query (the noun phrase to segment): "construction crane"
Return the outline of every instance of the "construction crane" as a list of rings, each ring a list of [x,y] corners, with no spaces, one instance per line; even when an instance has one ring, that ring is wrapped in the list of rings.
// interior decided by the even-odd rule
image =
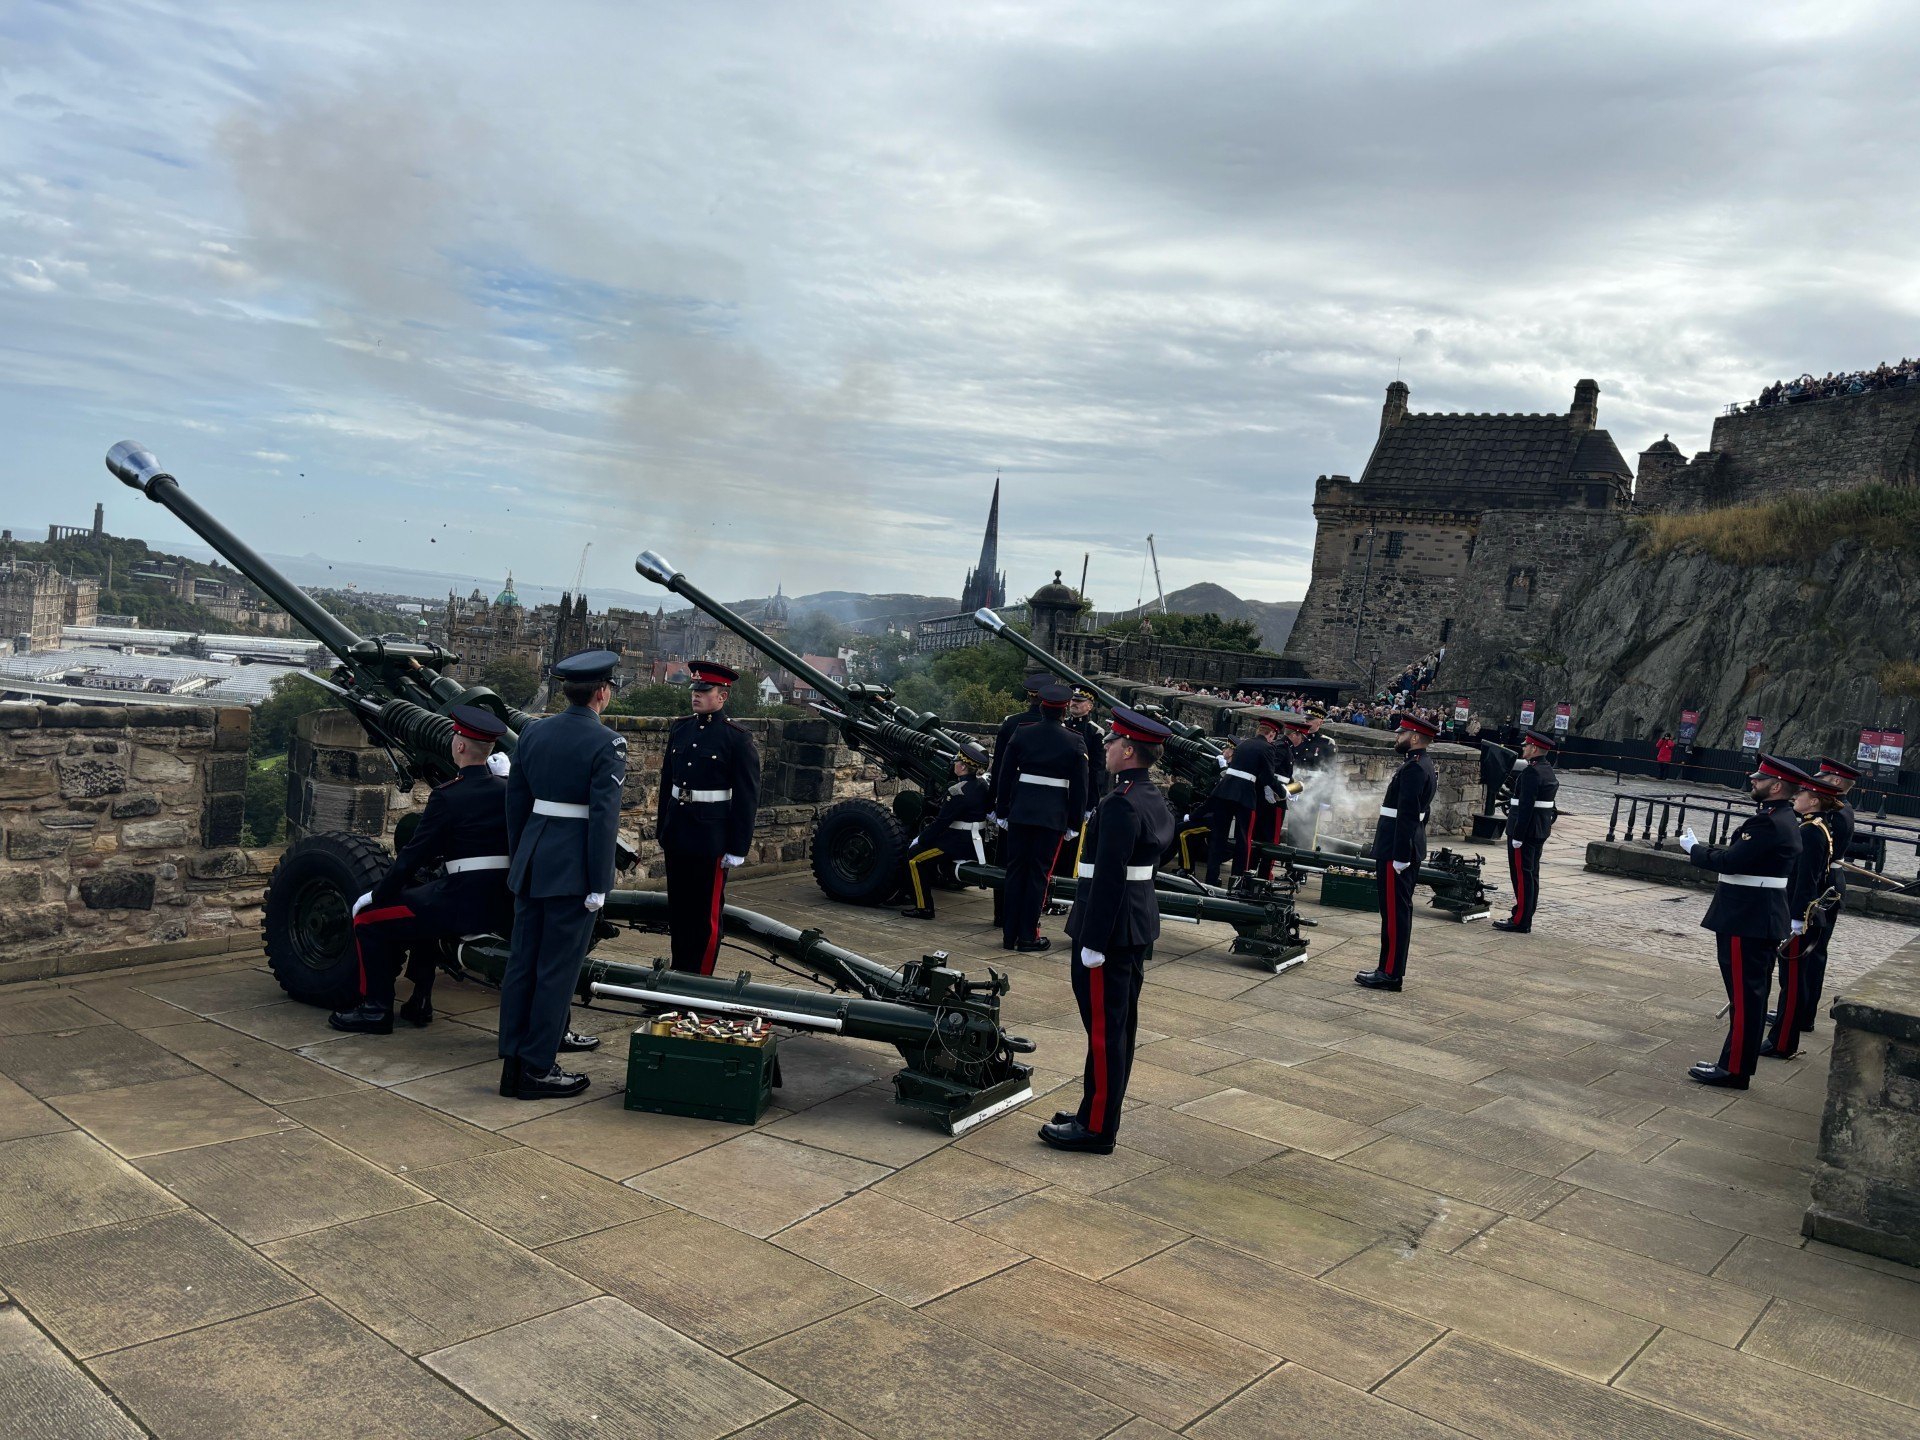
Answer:
[[[589,541],[583,546],[573,585],[573,593],[577,598],[581,593],[588,556],[592,546],[593,541]]]
[[[1156,582],[1156,587],[1160,611],[1164,616],[1168,611],[1159,569],[1153,534],[1148,534],[1146,538]]]

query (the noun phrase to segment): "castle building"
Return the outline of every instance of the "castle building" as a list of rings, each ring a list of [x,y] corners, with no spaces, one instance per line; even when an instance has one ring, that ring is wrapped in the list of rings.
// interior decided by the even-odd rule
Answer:
[[[1375,686],[1452,639],[1457,626],[1471,625],[1479,639],[1521,641],[1551,610],[1562,587],[1633,507],[1633,474],[1608,432],[1597,427],[1598,384],[1582,378],[1564,414],[1413,413],[1408,409],[1409,387],[1397,380],[1388,386],[1376,444],[1357,482],[1344,475],[1320,476],[1315,489],[1316,537],[1310,585],[1283,654],[1313,675]]]
[[[0,651],[25,650],[31,652],[57,650],[60,645],[62,627],[76,586],[47,562],[0,559]],[[97,612],[97,585],[93,593]]]
[[[477,587],[464,601],[449,593],[442,644],[460,657],[459,671],[469,679],[476,679],[488,666],[502,659],[518,660],[533,668],[537,675],[543,672],[549,637],[527,612],[515,591],[510,571],[503,587],[490,603]]]

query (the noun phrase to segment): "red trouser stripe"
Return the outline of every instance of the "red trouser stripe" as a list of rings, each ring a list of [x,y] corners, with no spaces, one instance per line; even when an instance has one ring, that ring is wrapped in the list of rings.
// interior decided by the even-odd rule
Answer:
[[[414,912],[405,903],[375,909],[370,907],[352,918],[353,938],[357,961],[359,996],[363,1001],[367,993],[367,981],[364,957],[358,932],[360,926],[388,920],[414,917]]]
[[[1043,918],[1050,899],[1051,880],[1060,852],[1064,845],[1065,837],[1063,833],[1047,865],[1041,888],[1041,900],[1040,913]],[[1035,940],[1041,937],[1040,920],[1037,918],[1034,933]]]
[[[1386,905],[1385,911],[1387,951],[1381,967],[1390,975],[1397,974],[1398,949],[1396,930],[1398,901],[1397,892],[1397,874],[1389,863],[1383,878],[1382,890]]]
[[[1511,918],[1512,923],[1519,923],[1523,919],[1525,908],[1525,878],[1521,849],[1508,841],[1508,850],[1510,861],[1510,872],[1514,887],[1515,901]]]
[[[1106,1134],[1106,1110],[1109,1087],[1107,1040],[1107,1019],[1104,1002],[1104,966],[1088,969],[1089,999],[1089,1032],[1093,1073],[1093,1088],[1088,1111],[1089,1128],[1100,1134]]]
[[[1796,1046],[1797,1001],[1800,977],[1802,937],[1797,935],[1790,938],[1782,982],[1782,996],[1779,1004],[1776,1049],[1783,1054],[1792,1054]]]
[[[1744,1073],[1742,1047],[1744,1038],[1746,1006],[1742,941],[1739,936],[1729,937],[1730,961],[1731,1025],[1728,1070],[1736,1075]]]
[[[726,871],[724,860],[716,860],[712,904],[708,922],[708,931],[705,948],[702,956],[700,973],[707,975],[713,974],[721,933],[721,919]]]

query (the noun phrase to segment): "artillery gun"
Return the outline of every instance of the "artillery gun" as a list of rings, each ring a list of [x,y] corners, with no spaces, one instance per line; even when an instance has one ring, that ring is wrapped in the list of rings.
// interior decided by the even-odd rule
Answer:
[[[779,1024],[893,1044],[906,1063],[894,1080],[899,1102],[934,1115],[953,1134],[1031,1096],[1030,1070],[1012,1057],[1033,1050],[1032,1042],[1006,1034],[998,1017],[1008,980],[992,969],[986,982],[970,980],[935,954],[896,969],[749,910],[725,907],[723,929],[789,960],[819,979],[818,991],[756,983],[749,976],[702,976],[590,957],[580,979],[582,998],[614,997],[651,1005],[762,1015]],[[141,446],[122,441],[106,457],[111,473],[171,511],[319,640],[338,662],[330,679],[298,672],[333,692],[391,758],[403,784],[452,778],[450,706],[477,705],[494,712],[511,727],[499,743],[510,754],[523,727],[538,718],[507,705],[494,693],[441,674],[459,658],[438,647],[362,639],[211,516]],[[350,904],[387,873],[392,853],[373,836],[318,830],[289,845],[269,880],[261,925],[269,965],[285,991],[297,1000],[337,1009],[357,996],[357,963],[351,939]],[[626,930],[665,929],[665,894],[616,889],[601,910],[595,945]],[[496,985],[504,973],[508,947],[501,937],[479,937],[446,949],[447,962]],[[622,867],[630,869],[639,856],[623,844]]]
[[[846,745],[874,759],[889,775],[911,787],[895,794],[891,808],[871,799],[853,798],[834,805],[816,820],[811,849],[811,867],[818,885],[830,898],[849,904],[882,904],[901,886],[909,842],[930,807],[952,782],[952,765],[967,740],[943,728],[937,716],[899,705],[889,685],[857,682],[840,684],[691,583],[662,556],[648,550],[634,562],[637,573],[684,598],[816,691],[815,710],[836,724]]]
[[[1484,859],[1443,848],[1428,855],[1416,870],[1416,883],[1431,889],[1429,904],[1452,920],[1463,922],[1486,918],[1490,912],[1490,890],[1483,878]],[[1374,877],[1377,865],[1368,847],[1322,834],[1311,849],[1276,843],[1255,842],[1254,853],[1283,862],[1291,872],[1324,874],[1331,871]]]

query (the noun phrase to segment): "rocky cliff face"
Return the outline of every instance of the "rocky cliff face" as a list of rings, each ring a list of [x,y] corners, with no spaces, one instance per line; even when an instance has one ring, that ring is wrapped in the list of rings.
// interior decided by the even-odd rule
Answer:
[[[1653,555],[1639,533],[1628,530],[1596,557],[1567,589],[1532,644],[1519,649],[1474,640],[1470,615],[1461,617],[1466,640],[1449,649],[1441,689],[1471,695],[1481,714],[1510,715],[1522,697],[1573,704],[1575,732],[1617,739],[1651,737],[1676,725],[1682,707],[1702,710],[1702,744],[1735,747],[1746,715],[1765,717],[1767,747],[1795,754],[1852,754],[1859,728],[1869,722],[1920,728],[1920,703],[1882,693],[1881,667],[1920,655],[1920,556],[1865,549],[1856,541],[1842,541],[1814,559],[1792,564],[1742,567],[1683,550]]]

